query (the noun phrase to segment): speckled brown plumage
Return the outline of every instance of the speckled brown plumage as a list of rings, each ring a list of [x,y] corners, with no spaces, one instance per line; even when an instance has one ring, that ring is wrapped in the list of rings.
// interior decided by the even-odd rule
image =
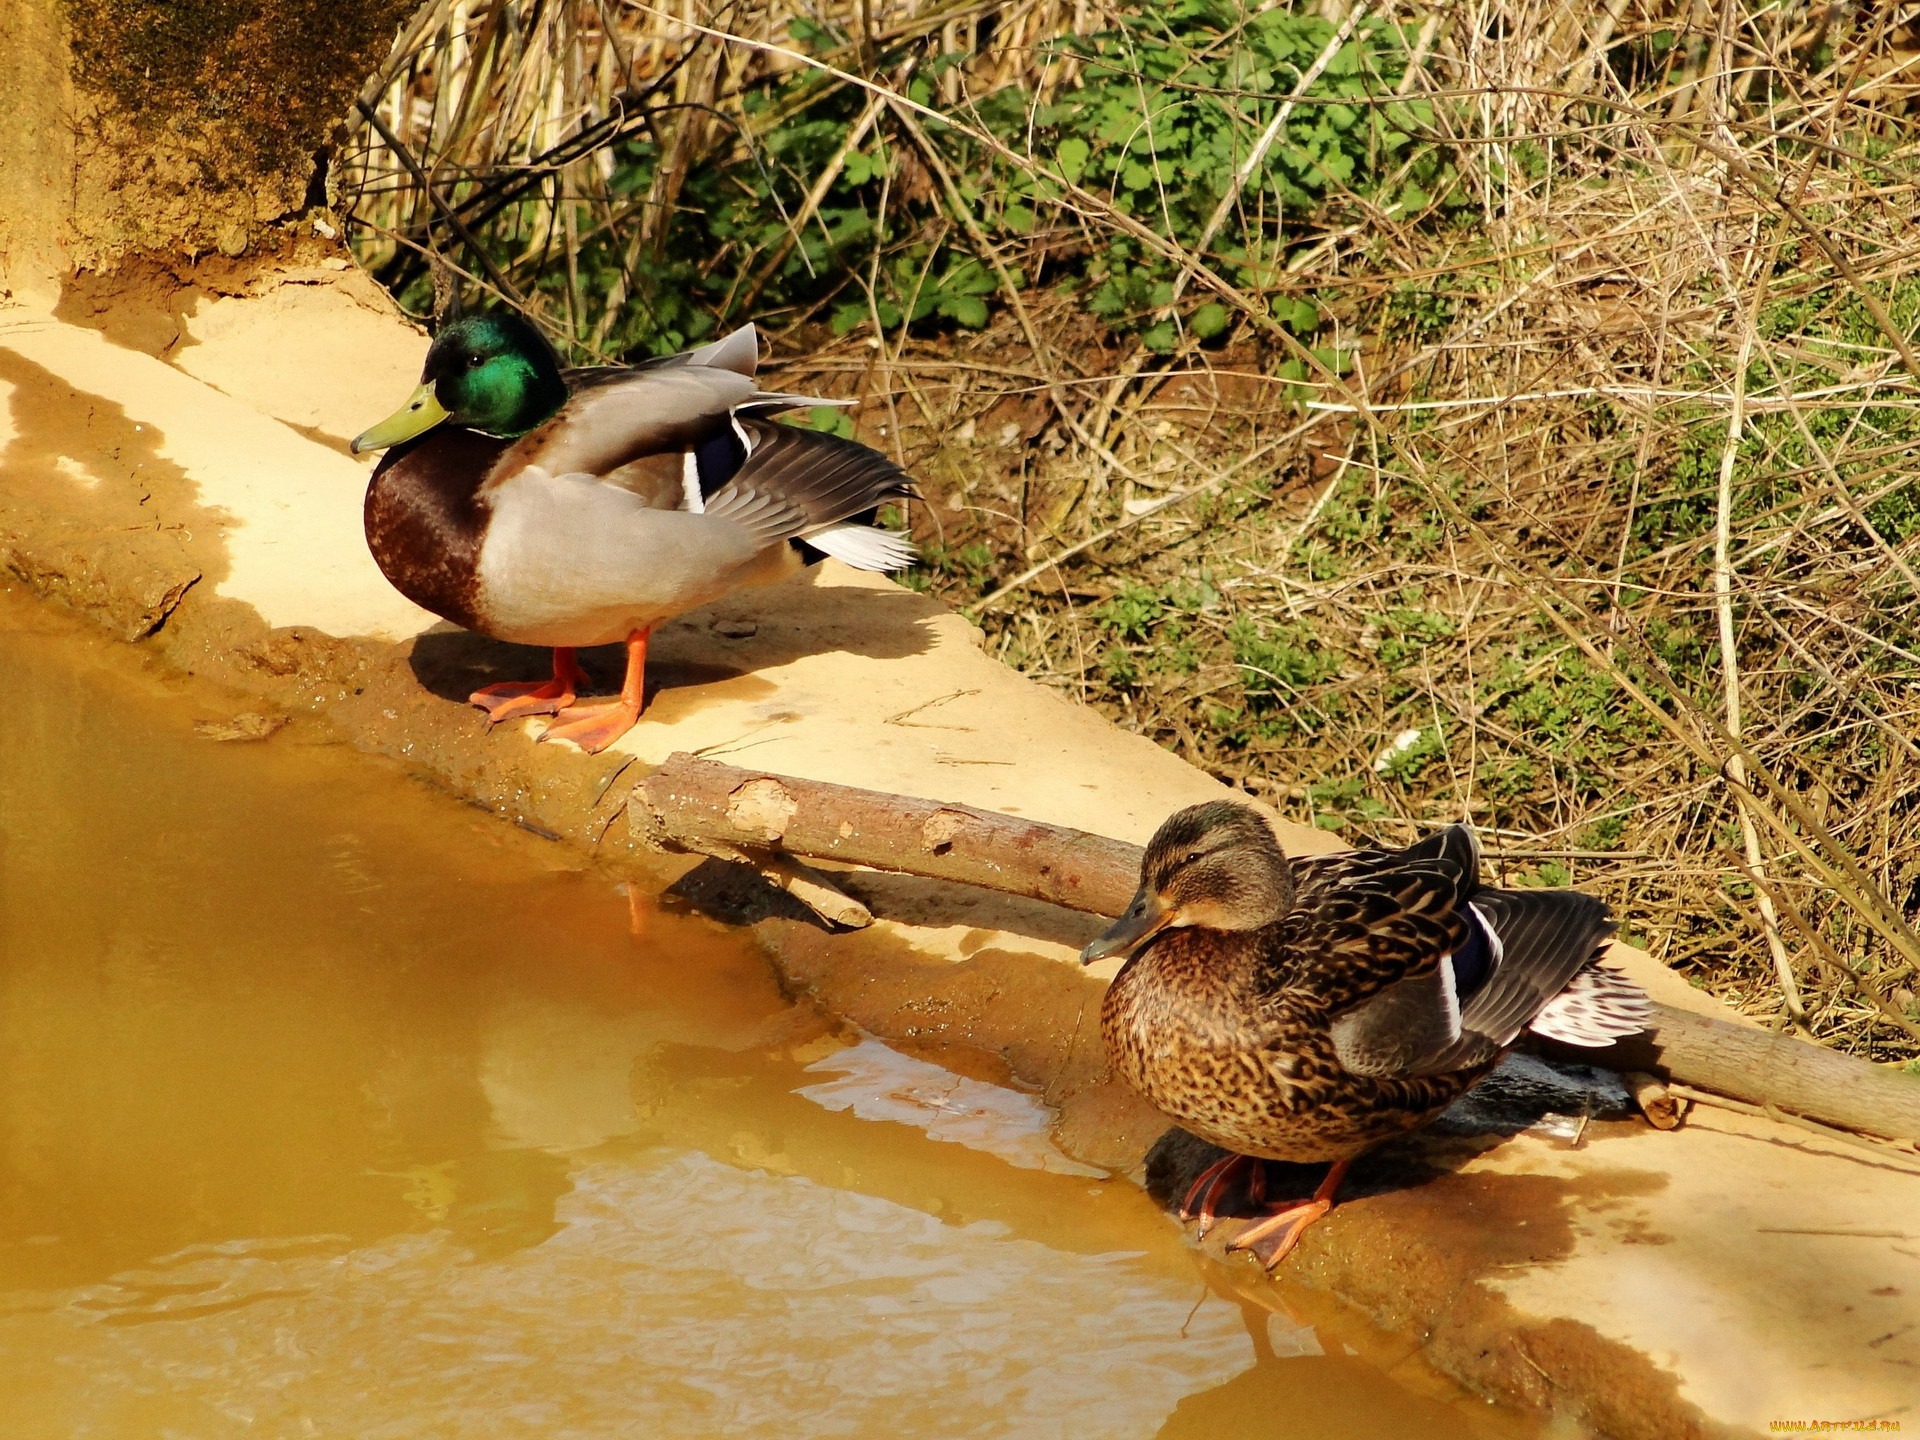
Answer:
[[[1172,816],[1147,849],[1141,890],[1127,914],[1086,955],[1129,954],[1103,1002],[1102,1029],[1112,1064],[1123,1078],[1181,1127],[1236,1154],[1299,1162],[1340,1161],[1430,1120],[1489,1071],[1517,1036],[1593,965],[1611,926],[1601,902],[1572,891],[1502,892],[1479,885],[1477,844],[1465,827],[1454,827],[1403,851],[1372,849],[1288,861],[1264,820],[1247,807],[1217,802]],[[1609,1024],[1616,1035],[1638,1028],[1629,998]],[[1637,996],[1618,976],[1605,972],[1613,994]]]
[[[1244,943],[1213,932],[1192,931],[1167,936],[1129,966],[1110,988],[1103,1005],[1102,1029],[1113,1065],[1123,1078],[1165,1114],[1202,1139],[1240,1154],[1302,1163],[1347,1157],[1432,1119],[1490,1068],[1490,1063],[1448,1075],[1400,1080],[1351,1075],[1333,1056],[1323,1005],[1309,994],[1263,991],[1252,975]]]

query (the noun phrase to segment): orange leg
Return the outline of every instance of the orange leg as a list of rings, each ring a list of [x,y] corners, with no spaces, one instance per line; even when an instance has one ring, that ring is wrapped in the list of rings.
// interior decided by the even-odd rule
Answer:
[[[589,753],[598,753],[626,733],[637,722],[645,703],[644,676],[650,627],[631,634],[627,640],[628,662],[620,697],[611,703],[589,706],[574,706],[560,710],[555,723],[541,735],[540,740],[568,740]]]
[[[577,691],[587,680],[576,660],[576,650],[571,647],[555,647],[552,652],[553,680],[545,682],[517,682],[492,685],[471,693],[468,702],[486,710],[489,724],[530,716],[555,714],[574,703]]]
[[[1332,1208],[1337,1191],[1351,1163],[1350,1158],[1334,1162],[1312,1199],[1289,1207],[1250,1226],[1235,1237],[1226,1247],[1227,1251],[1255,1250],[1260,1242],[1275,1234],[1280,1236],[1278,1244],[1264,1262],[1269,1270],[1273,1268],[1295,1247],[1306,1228]]]

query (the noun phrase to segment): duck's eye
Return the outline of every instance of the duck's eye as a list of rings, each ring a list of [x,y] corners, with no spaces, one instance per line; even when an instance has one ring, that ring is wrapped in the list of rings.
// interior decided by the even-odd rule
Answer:
[[[1189,852],[1184,858],[1183,864],[1191,864],[1195,863],[1202,858],[1203,853],[1197,849]]]
[[[476,369],[482,366],[485,362],[485,358],[481,355],[477,353],[468,354],[466,363],[470,369]]]

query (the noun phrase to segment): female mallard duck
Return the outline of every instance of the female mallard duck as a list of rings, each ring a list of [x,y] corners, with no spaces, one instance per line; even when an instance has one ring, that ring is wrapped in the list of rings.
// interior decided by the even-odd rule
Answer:
[[[1401,851],[1369,849],[1288,860],[1262,816],[1246,806],[1216,801],[1182,810],[1163,823],[1144,854],[1141,884],[1125,915],[1083,952],[1083,962],[1127,955],[1103,1002],[1102,1029],[1115,1068],[1149,1101],[1191,1133],[1234,1153],[1199,1176],[1181,1209],[1188,1215],[1199,1197],[1203,1228],[1230,1174],[1256,1157],[1333,1164],[1314,1197],[1249,1226],[1229,1248],[1248,1248],[1278,1233],[1273,1265],[1330,1206],[1349,1164],[1361,1151],[1429,1121],[1489,1071],[1525,1029],[1576,1045],[1599,1046],[1646,1028],[1648,997],[1596,957],[1614,928],[1604,902],[1568,890],[1503,891],[1480,886],[1478,840],[1458,824]]]
[[[552,681],[488,686],[470,697],[494,722],[544,713],[558,716],[544,735],[598,752],[632,727],[643,708],[646,637],[657,623],[739,589],[775,583],[804,566],[803,545],[864,569],[890,571],[912,563],[913,547],[902,537],[868,523],[877,504],[915,493],[908,477],[888,459],[854,442],[773,422],[769,415],[795,406],[840,403],[761,391],[755,381],[759,345],[752,325],[699,349],[628,368],[562,370],[552,348],[525,319],[504,313],[465,317],[442,330],[429,350],[420,387],[399,412],[353,440],[355,453],[391,446],[372,476],[364,508],[369,546],[384,575],[410,600],[461,626],[506,641],[553,647]],[[629,660],[620,698],[612,704],[576,707],[577,647],[625,641]]]

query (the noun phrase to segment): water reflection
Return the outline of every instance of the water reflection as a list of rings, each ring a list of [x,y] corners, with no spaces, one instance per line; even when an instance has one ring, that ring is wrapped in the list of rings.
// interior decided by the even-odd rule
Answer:
[[[11,1436],[440,1435],[1121,1436],[1199,1433],[1226,1416],[1245,1435],[1469,1435],[1465,1412],[1414,1396],[1312,1338],[1207,1288],[1191,1254],[1132,1186],[1101,1183],[1050,1147],[1035,1101],[897,1054],[785,1003],[766,965],[736,937],[694,916],[654,914],[637,942],[616,889],[566,855],[291,727],[260,744],[212,744],[192,731],[218,704],[141,668],[133,655],[12,603],[0,604],[0,668],[25,706],[0,753],[0,1383]]]

